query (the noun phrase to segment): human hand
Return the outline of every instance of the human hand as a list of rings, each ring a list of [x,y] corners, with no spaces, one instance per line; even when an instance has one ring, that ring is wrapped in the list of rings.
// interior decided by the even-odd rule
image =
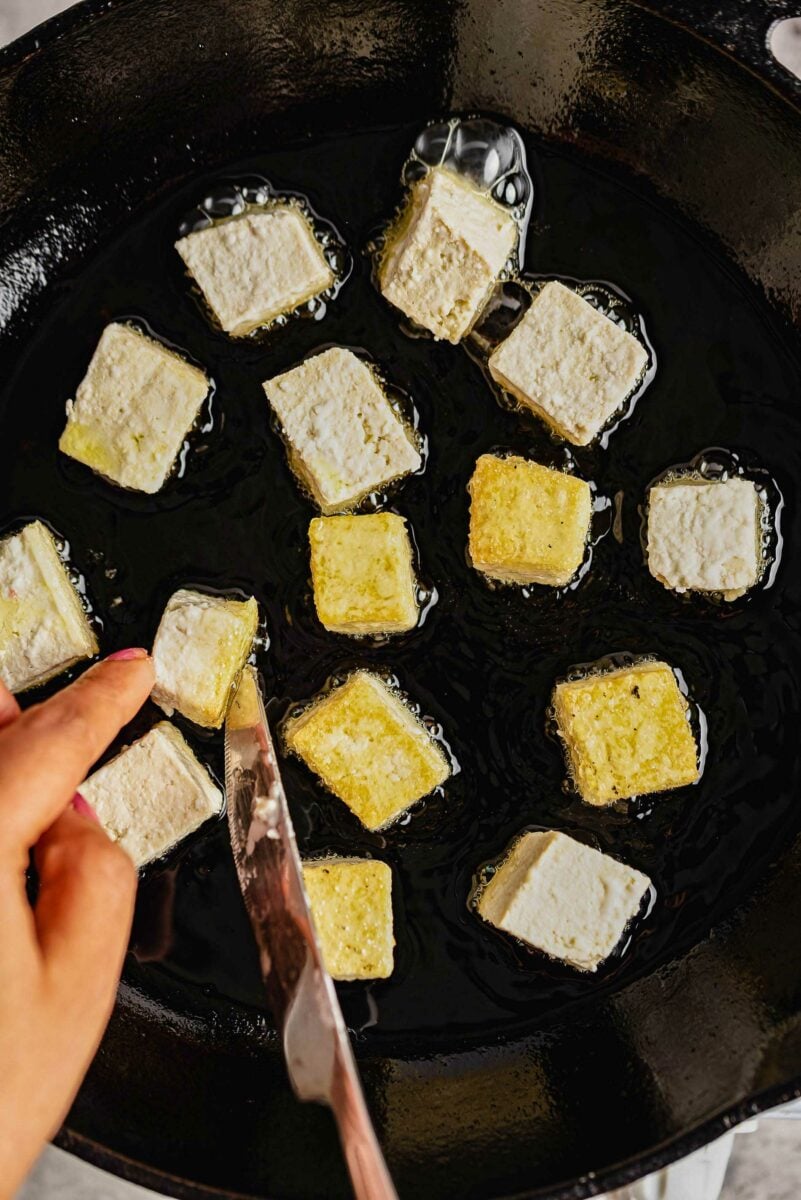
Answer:
[[[153,663],[143,650],[101,662],[52,698],[22,713],[10,692],[0,683],[0,1198],[13,1197],[43,1145],[61,1123],[96,1050],[112,1008],[131,923],[137,876],[129,857],[108,838],[76,790],[100,754],[145,701],[153,685]],[[40,887],[34,909],[28,902],[24,879],[33,847]]]

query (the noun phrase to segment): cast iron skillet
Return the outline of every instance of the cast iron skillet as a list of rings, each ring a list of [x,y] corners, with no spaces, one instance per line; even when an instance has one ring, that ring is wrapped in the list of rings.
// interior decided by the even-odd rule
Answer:
[[[184,184],[268,151],[296,157],[304,138],[386,126],[397,166],[411,131],[445,111],[487,111],[516,122],[555,162],[607,164],[666,207],[729,267],[745,306],[714,317],[731,341],[753,305],[771,321],[784,380],[797,380],[797,320],[801,303],[801,117],[797,84],[767,60],[765,34],[772,18],[791,13],[790,3],[739,3],[648,6],[621,0],[392,0],[276,3],[271,0],[90,0],[4,51],[0,60],[0,345],[4,430],[18,430],[41,389],[68,396],[90,345],[81,272],[122,267],[115,234]],[[775,839],[753,843],[760,869],[749,869],[749,845],[742,847],[747,896],[736,885],[675,945],[633,948],[631,962],[585,998],[480,1035],[359,1041],[367,1094],[402,1195],[585,1197],[622,1184],[693,1149],[751,1113],[801,1093],[801,847],[793,803],[784,806]],[[267,1017],[250,1005],[220,1004],[212,989],[153,990],[141,968],[131,961],[107,1037],[59,1141],[99,1165],[174,1196],[306,1197],[347,1194],[333,1131],[326,1114],[292,1103]],[[801,431],[786,404],[769,419],[787,502],[781,606],[766,592],[754,602],[765,623],[743,650],[753,665],[779,653],[787,682],[781,721],[752,745],[752,812],[771,805],[777,778],[797,796],[798,577],[794,503]],[[3,438],[4,523],[27,514],[19,507],[51,460],[37,449],[38,414],[27,442]],[[117,512],[76,475],[66,474],[63,510],[46,514],[58,528],[79,501]],[[715,441],[694,428],[690,404],[671,434],[676,459]],[[146,635],[152,612],[138,624],[108,617],[116,642]],[[42,443],[51,446],[64,410],[50,400],[40,419]],[[546,205],[560,190],[555,166],[539,217],[544,237],[560,216]],[[149,511],[126,501],[118,518],[121,537]],[[44,324],[53,351],[31,354],[32,338]],[[708,834],[708,850],[727,845],[723,825]],[[104,563],[94,563],[89,589],[103,589]],[[762,412],[766,400],[755,391],[737,402]],[[425,343],[408,352],[420,357],[451,352]],[[699,613],[688,610],[684,628],[698,632]],[[742,347],[741,370],[760,376]],[[321,340],[340,337],[333,317]],[[130,251],[127,272],[135,279],[139,263]],[[168,321],[165,296],[150,298]],[[247,954],[243,925],[233,940]],[[716,345],[701,348],[714,365]],[[581,220],[581,203],[564,220]]]

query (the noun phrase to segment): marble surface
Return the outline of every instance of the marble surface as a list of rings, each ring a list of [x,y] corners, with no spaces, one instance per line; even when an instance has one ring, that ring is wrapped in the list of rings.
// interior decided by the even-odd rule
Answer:
[[[801,1119],[782,1120],[767,1118],[759,1121],[755,1132],[736,1137],[732,1156],[720,1200],[797,1200],[801,1192]]]
[[[51,1145],[43,1153],[16,1200],[152,1200],[157,1194],[125,1182],[91,1166]]]
[[[737,1136],[721,1200],[797,1200],[801,1194],[801,1120],[782,1120],[769,1119],[760,1121],[757,1131]],[[48,1146],[16,1200],[146,1200],[155,1194],[116,1179],[52,1147]],[[70,6],[62,0],[0,0],[0,44],[4,44],[39,22]]]
[[[59,0],[0,0],[0,44],[4,44],[20,35],[30,28],[71,6],[71,2],[59,2]]]

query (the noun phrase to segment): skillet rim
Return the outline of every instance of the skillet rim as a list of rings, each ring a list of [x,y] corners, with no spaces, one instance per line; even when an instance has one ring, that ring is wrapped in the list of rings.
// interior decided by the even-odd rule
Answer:
[[[561,1182],[556,1189],[538,1189],[494,1196],[492,1200],[579,1200],[612,1192],[662,1169],[704,1147],[751,1118],[801,1097],[801,1075],[793,1081],[766,1089],[710,1118],[675,1138],[663,1141],[645,1157],[631,1157],[607,1170],[580,1176],[571,1183]],[[276,1200],[270,1196],[228,1191],[190,1183],[168,1173],[158,1171],[65,1127],[52,1139],[55,1145],[98,1168],[144,1188],[170,1187],[170,1191],[158,1193],[173,1197],[177,1200]]]

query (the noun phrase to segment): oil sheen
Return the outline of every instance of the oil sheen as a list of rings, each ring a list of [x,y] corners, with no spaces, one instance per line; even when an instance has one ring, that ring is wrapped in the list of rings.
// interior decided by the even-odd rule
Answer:
[[[631,178],[521,137],[535,184],[523,266],[524,277],[604,281],[629,302],[650,339],[657,368],[628,417],[596,444],[566,453],[533,415],[506,406],[483,372],[481,353],[412,335],[374,287],[369,245],[398,208],[404,167],[418,128],[371,129],[265,153],[161,196],[57,291],[2,390],[2,527],[38,515],[64,538],[102,628],[102,651],[151,642],[166,601],[179,585],[256,595],[268,631],[256,654],[273,722],[355,665],[390,674],[444,739],[460,769],[442,789],[387,832],[371,834],[294,759],[284,760],[284,777],[302,853],[379,856],[393,867],[397,948],[395,974],[385,982],[341,985],[342,1005],[363,1049],[434,1051],[460,1041],[492,1039],[543,1025],[567,1006],[585,1006],[698,942],[755,887],[801,824],[798,735],[801,575],[795,520],[796,481],[801,473],[801,369],[773,314],[715,246]],[[409,636],[359,641],[325,632],[314,616],[306,537],[313,507],[296,484],[260,385],[323,345],[359,346],[413,406],[429,450],[424,470],[393,490],[386,503],[409,519],[419,555],[420,578],[437,601]],[[303,199],[347,244],[353,268],[317,320],[292,320],[256,338],[231,340],[209,322],[172,247],[185,214],[232,182],[255,178]],[[546,731],[553,682],[577,665],[620,654],[663,658],[679,672],[707,724],[706,765],[698,785],[617,809],[592,809],[567,788],[562,748]],[[164,1009],[208,1016],[233,1007],[246,1030],[267,1008],[222,820],[209,825],[143,874],[125,980]],[[117,490],[56,451],[67,398],[73,396],[105,323],[134,317],[205,367],[215,382],[213,402],[162,493],[149,497]],[[468,906],[475,878],[525,828],[561,828],[648,873],[656,891],[627,948],[593,976],[579,974],[493,932]],[[711,447],[733,454],[745,473],[765,471],[785,502],[783,559],[752,594],[729,604],[671,594],[647,572],[639,530],[648,483]],[[569,466],[591,482],[607,525],[575,587],[491,587],[467,562],[468,481],[479,454],[503,450]],[[222,739],[177,721],[218,778],[222,769]],[[502,201],[529,207],[516,144]],[[120,742],[143,732],[160,714],[148,705]],[[415,152],[424,159],[431,136]]]

